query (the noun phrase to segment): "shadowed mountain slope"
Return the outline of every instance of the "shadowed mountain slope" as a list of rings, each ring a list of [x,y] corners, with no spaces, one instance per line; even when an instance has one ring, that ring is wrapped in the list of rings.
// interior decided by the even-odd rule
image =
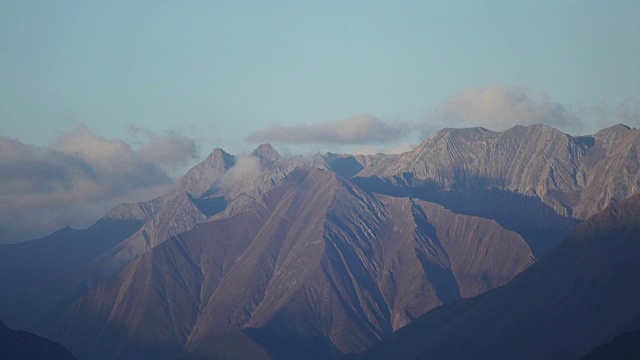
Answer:
[[[122,219],[116,220],[104,218],[85,230],[62,229],[43,238],[16,244],[0,244],[0,315],[9,326],[16,328],[28,328],[41,315],[47,313],[50,307],[80,287],[85,287],[86,275],[90,270],[90,264],[103,253],[128,237],[142,226],[142,222],[135,219]]]
[[[626,332],[617,336],[609,343],[598,346],[592,350],[586,355],[579,360],[635,360],[640,358],[640,329],[637,330],[632,332]]]
[[[595,346],[609,341],[622,332],[637,329],[640,325],[640,289],[638,276],[640,269],[640,194],[605,209],[581,225],[566,239],[541,260],[518,276],[507,285],[473,298],[442,306],[427,313],[368,350],[363,359],[550,359],[572,359],[583,355]]]
[[[46,339],[40,336],[23,331],[15,331],[9,328],[0,320],[0,358],[10,360],[37,360],[41,359],[54,360],[75,360],[74,356],[60,345],[52,341]]]
[[[157,246],[81,298],[67,313],[60,327],[52,328],[50,334],[65,344],[81,358],[172,358],[181,354],[183,358],[202,358],[255,348],[255,354],[281,359],[307,357],[310,348],[318,359],[337,357],[343,353],[363,351],[367,346],[426,311],[447,301],[477,294],[505,283],[531,263],[533,256],[521,237],[490,220],[454,214],[438,205],[416,200],[374,195],[332,172],[311,168],[297,168],[257,201],[235,216],[202,224]],[[228,342],[221,339],[230,339],[243,345],[221,350]],[[284,349],[281,344],[299,344]]]
[[[492,218],[502,225],[523,235],[537,256],[542,255],[563,237],[580,221],[609,205],[640,191],[640,131],[619,125],[604,129],[592,136],[572,137],[546,125],[514,126],[502,132],[493,132],[482,128],[450,129],[441,130],[409,152],[398,156],[392,164],[386,163],[363,168],[354,178],[360,185],[381,193],[414,197],[438,203],[456,212]]]

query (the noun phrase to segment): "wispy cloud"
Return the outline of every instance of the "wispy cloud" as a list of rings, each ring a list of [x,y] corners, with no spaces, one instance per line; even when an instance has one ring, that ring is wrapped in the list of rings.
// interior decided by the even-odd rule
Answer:
[[[94,134],[85,127],[80,127],[75,130],[61,135],[53,147],[38,147],[0,136],[0,196],[0,242],[12,242],[45,235],[64,226],[85,227],[102,215],[118,202],[125,201],[145,200],[157,195],[172,181],[167,171],[197,156],[195,143],[191,143],[184,135],[154,136],[144,145],[135,148],[121,140],[104,138]],[[177,139],[176,143],[168,144]]]
[[[220,180],[220,186],[223,188],[228,188],[240,184],[245,184],[254,180],[259,175],[262,168],[260,161],[256,156],[250,155],[235,156],[235,164],[224,174]]]
[[[589,130],[595,131],[614,124],[619,123],[635,127],[640,127],[640,98],[628,98],[615,105],[611,105],[607,100],[595,105],[582,105],[577,107],[576,112],[579,117],[589,120],[587,122],[594,124],[594,128]]]
[[[396,141],[403,138],[410,131],[405,123],[387,123],[371,115],[364,114],[337,121],[317,123],[309,125],[305,124],[286,126],[273,124],[266,128],[252,133],[247,139],[253,143],[268,142],[291,144],[354,144],[387,143]]]
[[[606,103],[595,106],[569,106],[553,101],[547,94],[538,94],[520,86],[494,85],[482,88],[466,88],[434,108],[421,121],[411,122],[386,122],[372,115],[364,114],[337,121],[285,126],[273,124],[249,135],[248,140],[255,143],[262,142],[271,142],[284,144],[345,145],[360,145],[359,150],[365,152],[381,151],[389,153],[403,151],[407,148],[406,143],[412,139],[428,137],[434,132],[444,127],[470,127],[479,126],[498,131],[505,130],[516,125],[547,124],[569,133],[576,134],[592,131],[621,122],[628,125],[637,126],[640,122],[640,102],[636,99],[629,99],[615,106],[610,106]]]
[[[165,169],[171,171],[181,170],[189,161],[197,158],[199,150],[196,141],[192,138],[179,131],[174,130],[165,132],[165,135],[158,135],[150,130],[130,125],[129,128],[129,133],[135,137],[143,137],[143,145],[138,153],[143,160],[160,165]]]
[[[481,126],[494,130],[504,130],[515,125],[527,125],[541,123],[553,126],[568,131],[581,131],[584,125],[572,111],[561,104],[551,101],[547,95],[534,95],[525,88],[521,87],[496,85],[480,89],[468,88],[443,103],[431,112],[424,127],[426,132],[438,127],[446,126],[457,127]]]

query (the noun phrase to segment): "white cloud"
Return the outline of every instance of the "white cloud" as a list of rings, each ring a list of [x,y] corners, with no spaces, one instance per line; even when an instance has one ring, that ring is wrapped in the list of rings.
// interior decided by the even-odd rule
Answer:
[[[176,130],[167,131],[162,137],[149,130],[131,125],[129,127],[129,133],[135,137],[144,138],[139,154],[142,159],[160,165],[166,170],[174,172],[181,169],[190,161],[197,158],[199,150],[197,145],[193,138],[185,135],[182,131]]]
[[[589,106],[585,105],[578,106],[576,113],[581,117],[585,119],[588,123],[592,124],[590,130],[595,131],[615,124],[620,123],[634,127],[640,127],[640,98],[627,98],[616,105],[612,105],[605,101],[598,104]]]
[[[260,160],[256,157],[251,155],[245,156],[246,155],[235,156],[235,164],[226,172],[220,180],[220,185],[224,188],[233,186],[239,184],[245,184],[253,180],[259,175],[261,168]]]
[[[86,227],[117,203],[123,201],[146,200],[159,194],[172,180],[165,169],[176,165],[182,160],[187,161],[195,157],[194,148],[186,137],[179,137],[181,143],[176,146],[165,144],[167,137],[155,137],[145,145],[135,149],[121,140],[103,138],[92,133],[85,127],[80,127],[75,130],[61,135],[53,147],[38,147],[0,136],[0,199],[0,242],[12,242],[42,236],[65,226]],[[162,154],[170,160],[164,159],[157,154]]]
[[[371,115],[364,114],[337,121],[325,122],[308,125],[302,124],[289,126],[273,125],[261,130],[254,132],[248,137],[249,141],[257,143],[262,142],[271,142],[291,144],[353,144],[386,143],[396,141],[406,136],[409,130],[407,125],[401,122],[389,124]]]
[[[434,128],[434,123],[441,127],[462,127],[479,126],[500,131],[516,125],[527,125],[541,123],[569,131],[580,131],[583,126],[574,113],[561,104],[551,101],[546,95],[538,96],[533,95],[523,87],[503,86],[496,85],[481,89],[469,88],[454,96],[436,108],[428,118],[428,126]]]

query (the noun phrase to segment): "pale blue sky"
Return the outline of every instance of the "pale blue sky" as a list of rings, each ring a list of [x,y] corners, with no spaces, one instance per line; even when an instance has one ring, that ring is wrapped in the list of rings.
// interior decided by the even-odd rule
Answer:
[[[581,1],[575,0],[533,1],[237,1],[34,1],[0,0],[0,243],[20,241],[45,235],[64,226],[87,227],[117,203],[147,200],[162,193],[177,175],[218,146],[234,154],[247,153],[260,142],[271,142],[283,153],[404,151],[441,127],[483,126],[498,131],[517,124],[546,123],[575,135],[620,122],[640,127],[640,0]]]
[[[247,151],[255,146],[245,140],[251,133],[273,124],[284,126],[338,121],[361,114],[370,114],[387,122],[434,122],[433,109],[467,88],[482,89],[491,85],[522,86],[533,93],[567,107],[592,106],[605,102],[612,106],[640,95],[640,1],[334,1],[0,1],[0,134],[29,144],[50,145],[58,134],[84,124],[100,137],[129,139],[128,124],[160,132],[181,127],[202,138],[205,156],[210,146],[220,146],[232,152]],[[315,145],[332,151],[331,146]],[[436,121],[434,127],[446,126]]]

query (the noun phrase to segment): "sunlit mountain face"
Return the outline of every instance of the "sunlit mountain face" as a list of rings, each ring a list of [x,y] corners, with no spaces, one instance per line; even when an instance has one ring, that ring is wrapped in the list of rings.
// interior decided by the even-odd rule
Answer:
[[[610,359],[633,359],[638,357],[638,329],[640,325],[640,292],[637,287],[640,264],[637,260],[640,253],[640,195],[635,195],[606,208],[579,225],[572,233],[534,264],[503,287],[489,291],[477,297],[446,304],[425,314],[369,349],[361,359],[385,359],[389,358],[416,359],[420,358],[439,359]]]

